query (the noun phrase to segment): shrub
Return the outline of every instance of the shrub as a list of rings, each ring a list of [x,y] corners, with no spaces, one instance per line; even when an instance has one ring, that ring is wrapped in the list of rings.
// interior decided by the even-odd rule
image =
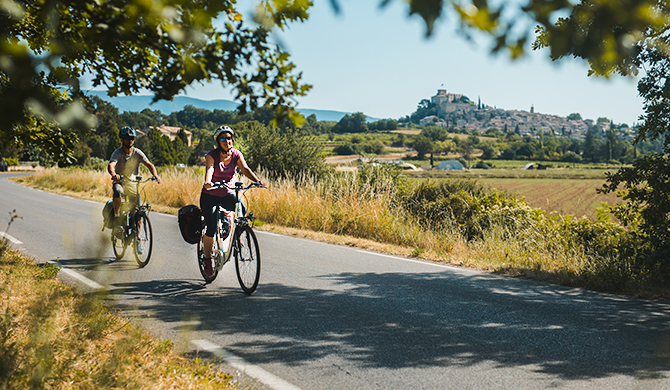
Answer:
[[[338,155],[352,155],[363,154],[363,152],[358,144],[353,144],[349,142],[347,142],[347,143],[336,146],[332,151]]]
[[[283,178],[296,177],[302,174],[313,175],[317,177],[323,176],[328,170],[320,154],[321,145],[312,136],[304,135],[298,130],[272,128],[257,122],[243,122],[234,126],[245,146],[245,158],[252,170],[257,170],[261,167],[270,178]]]

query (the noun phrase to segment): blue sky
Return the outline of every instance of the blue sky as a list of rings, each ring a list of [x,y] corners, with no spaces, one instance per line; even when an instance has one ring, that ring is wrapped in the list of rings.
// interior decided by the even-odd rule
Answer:
[[[379,9],[379,0],[340,0],[341,14],[335,15],[327,0],[316,0],[309,19],[304,23],[296,23],[274,37],[291,55],[294,63],[303,74],[303,81],[313,85],[313,89],[298,101],[298,107],[363,113],[376,118],[398,118],[412,113],[421,99],[430,98],[440,88],[465,95],[474,101],[509,110],[516,109],[528,111],[534,105],[535,112],[564,116],[577,112],[585,119],[610,118],[616,123],[635,123],[642,112],[642,99],[638,96],[636,87],[637,79],[614,77],[610,79],[587,77],[587,64],[571,59],[551,63],[546,52],[534,52],[524,59],[513,61],[504,56],[489,55],[488,42],[481,40],[481,44],[469,43],[453,31],[454,24],[442,18],[431,38],[425,38],[425,28],[420,18],[407,16],[407,6],[401,1],[392,2],[388,7]],[[191,87],[185,95],[208,100],[233,98],[229,90],[217,83]]]

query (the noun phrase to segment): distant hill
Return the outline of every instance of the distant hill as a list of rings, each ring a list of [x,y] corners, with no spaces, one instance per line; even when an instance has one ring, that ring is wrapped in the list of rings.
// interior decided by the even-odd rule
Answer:
[[[186,106],[190,105],[198,108],[212,111],[216,109],[228,111],[232,111],[236,110],[239,104],[233,101],[221,99],[213,100],[205,100],[182,96],[176,96],[173,101],[162,100],[155,103],[151,104],[152,96],[148,95],[123,96],[109,97],[105,91],[89,91],[89,95],[94,95],[104,100],[109,102],[119,109],[120,112],[140,112],[147,108],[160,111],[164,114],[168,115],[174,112],[183,110]],[[309,109],[298,109],[298,111],[306,117],[312,114],[316,115],[318,121],[338,121],[346,115],[352,113],[329,110]],[[367,116],[368,121],[376,121],[380,119]]]

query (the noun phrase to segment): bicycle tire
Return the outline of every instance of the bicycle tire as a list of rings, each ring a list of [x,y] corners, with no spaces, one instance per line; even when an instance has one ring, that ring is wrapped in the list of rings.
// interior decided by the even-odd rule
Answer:
[[[135,234],[133,242],[133,246],[135,257],[139,267],[142,268],[146,266],[151,258],[153,246],[153,237],[152,226],[147,215],[141,215],[136,223],[135,230]]]
[[[213,266],[213,274],[209,275],[205,274],[205,267],[202,238],[197,242],[197,248],[198,264],[201,274],[206,283],[208,284],[214,281],[218,275],[218,270]],[[214,250],[218,248],[216,241],[216,235],[213,240],[212,253],[214,253]],[[214,261],[211,258],[210,261]]]
[[[124,238],[117,238],[114,234],[114,229],[112,229],[111,241],[113,250],[116,260],[119,260],[123,258],[125,254],[127,248],[127,244]]]
[[[235,241],[234,245],[236,246],[235,261],[237,277],[243,291],[248,295],[252,294],[256,289],[259,283],[261,266],[261,261],[259,248],[257,240],[252,228],[248,226],[238,226],[235,233]]]

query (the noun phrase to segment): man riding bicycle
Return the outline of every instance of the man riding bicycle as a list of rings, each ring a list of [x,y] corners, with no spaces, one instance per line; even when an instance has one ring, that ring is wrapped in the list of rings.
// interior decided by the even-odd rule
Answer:
[[[155,167],[141,150],[133,147],[136,136],[136,131],[131,127],[125,126],[120,129],[119,136],[121,140],[122,146],[114,151],[111,156],[108,166],[108,171],[111,176],[113,184],[113,201],[114,215],[116,219],[115,227],[123,224],[118,217],[120,213],[121,201],[127,190],[128,194],[128,199],[131,204],[137,204],[137,195],[133,186],[128,186],[124,187],[121,175],[128,178],[132,175],[139,175],[139,163],[144,164],[149,170],[159,184],[162,182],[158,175]]]

